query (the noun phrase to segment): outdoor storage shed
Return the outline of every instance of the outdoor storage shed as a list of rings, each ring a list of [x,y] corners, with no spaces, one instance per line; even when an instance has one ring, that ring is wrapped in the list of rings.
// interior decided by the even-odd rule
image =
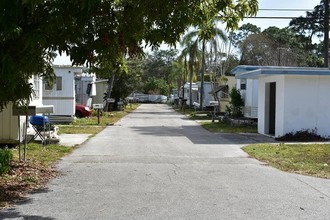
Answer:
[[[324,137],[330,137],[330,103],[329,99],[330,89],[330,70],[323,68],[280,67],[263,67],[261,66],[257,69],[240,73],[236,77],[240,79],[258,79],[258,132],[262,134],[269,134],[278,137],[291,132],[306,130],[312,131]]]

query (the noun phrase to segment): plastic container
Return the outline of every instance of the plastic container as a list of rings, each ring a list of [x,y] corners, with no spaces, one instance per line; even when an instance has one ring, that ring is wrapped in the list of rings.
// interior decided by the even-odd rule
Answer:
[[[49,120],[47,116],[35,115],[36,116],[31,116],[30,118],[30,122],[32,125],[36,125],[43,126],[44,124],[45,122],[45,124],[49,123]]]

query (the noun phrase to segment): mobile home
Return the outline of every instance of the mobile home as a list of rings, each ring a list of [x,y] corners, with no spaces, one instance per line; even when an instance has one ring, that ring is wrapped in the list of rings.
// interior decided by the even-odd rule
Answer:
[[[83,67],[78,67],[54,65],[53,67],[56,77],[54,84],[51,86],[46,83],[44,83],[42,100],[43,104],[48,105],[54,105],[54,112],[55,113],[51,114],[50,120],[54,122],[55,121],[72,121],[74,117],[75,113],[75,74],[82,74]]]
[[[282,136],[288,133],[306,130],[313,131],[319,135],[326,137],[330,137],[330,129],[329,125],[330,117],[330,105],[328,95],[330,92],[330,70],[326,68],[283,67],[266,67],[260,66],[259,68],[241,73],[237,75],[237,79],[258,79],[258,132],[262,134],[268,134],[277,137]]]
[[[4,110],[0,112],[0,144],[17,144],[24,139],[25,130],[25,126],[29,126],[25,115],[32,115],[40,113],[53,112],[53,106],[44,106],[42,102],[42,79],[38,76],[33,76],[28,82],[32,84],[34,92],[32,99],[29,104],[29,110],[32,110],[27,113],[20,112],[20,110],[14,107],[13,103],[9,103]]]

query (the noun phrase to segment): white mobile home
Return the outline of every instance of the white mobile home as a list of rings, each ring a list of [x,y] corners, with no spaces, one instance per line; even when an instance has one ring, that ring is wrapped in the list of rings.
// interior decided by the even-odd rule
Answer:
[[[74,78],[75,74],[82,74],[83,67],[61,66],[53,66],[56,77],[55,81],[53,86],[49,86],[46,82],[44,83],[43,94],[43,104],[48,105],[54,105],[54,112],[51,116],[51,121],[57,120],[62,121],[72,121],[74,117],[75,113],[75,82]]]
[[[96,86],[95,84],[96,78],[95,74],[81,73],[75,73],[75,99],[76,103],[84,105],[91,107],[92,105],[92,100],[96,95]]]
[[[0,114],[0,144],[18,144],[19,140],[22,141],[24,138],[26,121],[26,117],[22,115],[14,114],[18,111],[13,108],[13,103],[9,103],[6,107]],[[33,86],[34,93],[29,105],[29,109],[34,109],[33,114],[39,113],[43,113],[48,112],[53,110],[53,106],[44,106],[42,103],[42,82],[41,78],[37,76],[33,76],[29,81]]]
[[[210,106],[210,102],[215,100],[212,94],[211,93],[212,89],[217,86],[214,83],[210,82],[204,82],[203,102],[203,107],[207,107]],[[197,101],[200,105],[201,89],[201,82],[197,82],[198,90],[198,101]]]
[[[190,83],[185,83],[183,87],[182,85],[179,92],[179,97],[186,100],[186,105],[191,106],[189,105],[193,105],[194,102],[198,102],[198,85],[196,83],[192,83],[192,93],[191,91],[192,99],[190,104]]]
[[[110,80],[104,79],[99,79],[94,82],[95,88],[96,93],[94,97],[93,95],[92,102],[92,104],[101,104],[101,103],[105,104],[105,100],[104,99],[105,93],[107,93],[108,87],[108,81]]]
[[[330,103],[328,97],[330,93],[330,70],[325,68],[310,68],[288,67],[261,67],[257,69],[238,74],[236,78],[243,79],[258,79],[258,132],[262,134],[269,134],[278,137],[282,136],[288,133],[304,130],[312,130],[319,135],[326,137],[330,137]]]
[[[243,113],[244,117],[257,119],[258,117],[258,79],[245,79],[237,78],[236,81],[236,87],[240,92],[244,101]],[[235,68],[231,71],[233,74],[238,75],[242,73],[255,70],[261,67],[257,66],[254,66],[240,65]]]

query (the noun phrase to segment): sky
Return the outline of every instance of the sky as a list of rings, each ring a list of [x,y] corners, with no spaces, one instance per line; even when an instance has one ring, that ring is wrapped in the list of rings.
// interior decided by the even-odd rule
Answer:
[[[259,0],[259,9],[294,9],[313,10],[316,5],[320,4],[320,0]],[[271,26],[275,26],[281,28],[287,27],[291,19],[268,19],[251,18],[243,20],[240,25],[247,23],[251,23],[259,27],[263,30]],[[259,10],[259,11],[256,17],[297,17],[306,15],[306,11],[279,11]],[[72,65],[68,56],[63,55],[57,57],[54,61],[54,65]]]
[[[320,0],[259,0],[259,11],[256,17],[297,17],[306,15],[306,11],[267,11],[261,9],[296,9],[313,10],[316,5],[320,4]],[[251,19],[245,19],[241,24],[247,23],[251,23],[256,25],[263,30],[271,26],[276,26],[280,28],[288,27],[290,19],[261,19],[253,18]]]

